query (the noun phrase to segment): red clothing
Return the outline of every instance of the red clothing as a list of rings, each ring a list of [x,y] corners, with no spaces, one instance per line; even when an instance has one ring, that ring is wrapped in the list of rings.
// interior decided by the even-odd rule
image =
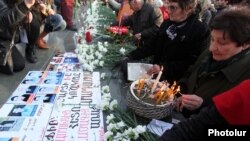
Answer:
[[[161,6],[163,7],[160,7],[163,17],[164,21],[165,20],[169,19],[168,11],[167,10],[165,7],[166,6]]]
[[[250,80],[246,80],[244,81],[235,87],[230,90],[223,93],[214,97],[213,100],[217,109],[221,115],[222,116],[223,116],[228,123],[232,125],[250,125]]]
[[[67,27],[71,27],[73,24],[73,16],[74,4],[74,0],[62,0],[61,3],[61,14],[63,18],[66,22],[67,23]]]

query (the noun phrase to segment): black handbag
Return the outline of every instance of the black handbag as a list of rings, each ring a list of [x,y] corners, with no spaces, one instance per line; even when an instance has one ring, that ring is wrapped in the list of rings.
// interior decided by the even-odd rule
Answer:
[[[13,58],[12,53],[13,55],[13,49],[15,52],[18,51],[15,46],[14,40],[16,35],[16,30],[15,30],[12,37],[11,43],[10,43],[8,47],[8,45],[4,46],[0,45],[0,70],[1,68],[0,72],[3,72],[7,74],[13,74],[14,70]]]

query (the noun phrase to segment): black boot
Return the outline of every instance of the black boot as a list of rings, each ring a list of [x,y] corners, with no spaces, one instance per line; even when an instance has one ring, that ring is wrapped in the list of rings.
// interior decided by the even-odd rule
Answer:
[[[35,52],[35,47],[36,46],[27,44],[25,51],[25,55],[28,62],[32,63],[36,63],[38,59],[37,58]]]

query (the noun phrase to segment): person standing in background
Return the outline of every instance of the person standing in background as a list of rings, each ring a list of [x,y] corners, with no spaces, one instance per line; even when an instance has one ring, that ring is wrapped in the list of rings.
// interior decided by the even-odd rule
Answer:
[[[77,31],[78,29],[76,24],[74,24],[73,19],[74,4],[74,0],[61,0],[61,14],[63,18],[66,22],[67,24],[66,29],[73,31]]]

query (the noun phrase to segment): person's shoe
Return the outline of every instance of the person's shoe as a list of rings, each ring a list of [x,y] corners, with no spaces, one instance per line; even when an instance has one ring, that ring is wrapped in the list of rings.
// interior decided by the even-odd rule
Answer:
[[[41,38],[38,38],[37,42],[36,40],[36,46],[37,44],[38,48],[43,49],[48,49],[48,46],[45,40]]]
[[[33,45],[34,46],[30,45],[27,45],[25,51],[25,56],[28,62],[32,63],[36,63],[38,60],[35,53],[35,46]]]
[[[73,31],[78,31],[78,27],[75,25],[71,25],[73,26],[67,26],[66,29]]]
[[[46,42],[43,38],[48,34],[48,33],[44,31],[41,33],[40,34],[36,42],[36,45],[39,47],[37,48],[44,49],[48,49],[48,46]]]

